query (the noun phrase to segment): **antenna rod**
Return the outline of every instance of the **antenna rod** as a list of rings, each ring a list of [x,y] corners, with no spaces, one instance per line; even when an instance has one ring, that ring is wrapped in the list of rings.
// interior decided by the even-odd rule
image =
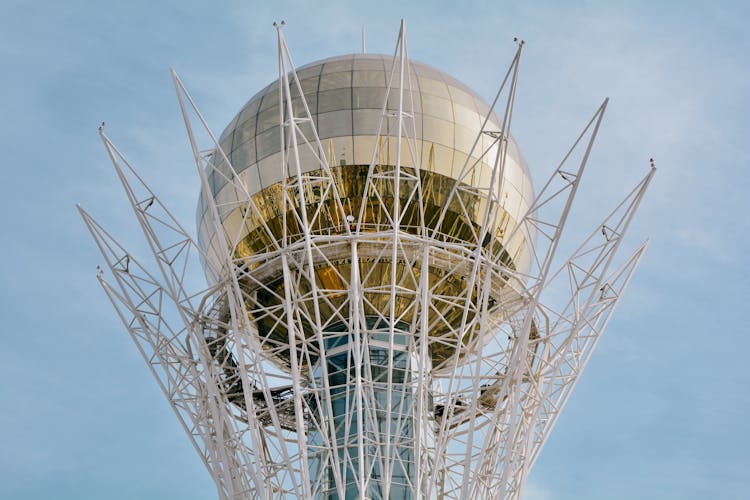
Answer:
[[[367,53],[366,52],[366,45],[365,28],[363,24],[362,26],[361,33],[362,53],[363,54]]]

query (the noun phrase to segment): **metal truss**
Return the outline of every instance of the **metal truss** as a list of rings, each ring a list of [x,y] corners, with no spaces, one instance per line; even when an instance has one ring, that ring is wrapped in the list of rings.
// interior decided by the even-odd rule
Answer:
[[[172,76],[218,243],[219,265],[201,248],[100,129],[101,138],[151,251],[151,263],[143,265],[84,210],[78,208],[104,259],[110,279],[99,269],[98,279],[215,482],[219,498],[521,498],[527,476],[647,247],[646,242],[625,259],[616,258],[623,238],[656,169],[652,169],[567,259],[555,256],[608,101],[603,101],[517,225],[503,236],[503,245],[491,243],[502,214],[507,151],[522,47],[521,41],[469,155],[451,189],[448,201],[438,213],[427,211],[421,176],[412,88],[416,86],[408,56],[405,26],[401,23],[378,133],[357,212],[343,202],[280,27],[276,25],[283,180],[281,184],[282,227],[271,227],[175,72]],[[233,202],[215,202],[207,180],[212,170],[234,188]],[[471,235],[457,240],[441,229],[450,206],[470,229]],[[480,164],[472,158],[490,158],[493,169],[489,187],[475,187],[465,181]],[[260,228],[265,250],[248,255],[237,252],[249,225]],[[531,269],[516,269],[506,251],[518,239],[531,257]],[[238,209],[244,219],[237,234],[227,234],[222,221]],[[204,288],[191,286],[202,265],[212,284]],[[380,161],[389,140],[396,152],[394,165]],[[499,131],[489,121],[495,109],[503,114]],[[301,161],[300,151],[318,162],[313,168]],[[480,212],[469,208],[470,199],[480,199]],[[214,168],[221,159],[229,170]],[[493,139],[483,150],[483,136]],[[205,138],[208,150],[197,146]]]

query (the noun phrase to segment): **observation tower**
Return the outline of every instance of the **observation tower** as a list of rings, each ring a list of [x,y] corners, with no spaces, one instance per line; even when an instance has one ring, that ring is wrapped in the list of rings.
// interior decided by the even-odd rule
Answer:
[[[295,68],[280,25],[275,25],[278,42],[278,79],[249,100],[218,138],[211,132],[179,76],[171,72],[201,182],[196,238],[183,227],[100,128],[100,135],[151,251],[152,262],[141,263],[83,209],[79,209],[105,260],[109,279],[100,268],[99,280],[215,482],[220,498],[390,499],[520,498],[525,479],[646,248],[645,243],[624,259],[615,259],[620,243],[655,170],[651,170],[568,257],[555,255],[606,107],[604,100],[544,184],[534,191],[526,162],[510,132],[523,42],[519,42],[495,98],[488,103],[460,81],[432,67],[409,59],[403,21],[393,55],[356,54],[333,57]],[[202,267],[208,285],[195,286]]]

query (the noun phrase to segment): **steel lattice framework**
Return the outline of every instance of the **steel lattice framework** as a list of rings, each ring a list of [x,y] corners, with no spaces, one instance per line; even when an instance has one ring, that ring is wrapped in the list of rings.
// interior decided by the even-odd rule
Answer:
[[[523,41],[519,45],[491,107],[502,115],[501,129],[479,132],[492,138],[493,177],[487,190],[463,183],[477,165],[468,160],[454,182],[443,212],[426,214],[422,180],[416,169],[403,167],[402,155],[409,155],[410,165],[420,165],[413,114],[412,79],[403,22],[398,37],[381,121],[396,129],[396,164],[379,164],[381,141],[376,142],[357,214],[343,206],[328,156],[319,139],[281,28],[277,25],[282,168],[289,173],[281,188],[284,218],[281,233],[266,225],[261,210],[237,175],[176,72],[172,76],[214,228],[224,239],[217,267],[100,128],[100,136],[151,251],[152,263],[141,263],[84,210],[78,208],[104,258],[110,279],[99,269],[99,281],[214,480],[221,498],[520,498],[524,482],[642,256],[647,242],[626,258],[615,260],[622,239],[656,169],[652,168],[566,260],[554,258],[608,101],[603,101],[503,245],[521,237],[530,241],[531,269],[519,271],[503,257],[503,246],[486,243],[502,207],[503,177]],[[261,227],[271,245],[249,256],[237,257],[241,236],[222,229],[222,215],[237,208]],[[219,158],[230,166],[230,173],[216,172],[234,186],[237,201],[225,205],[214,201],[207,178]],[[460,240],[448,238],[438,230],[449,206],[461,208],[473,234]],[[206,289],[194,290],[187,283],[204,265],[216,281]],[[274,343],[257,331],[259,320],[268,321],[287,341]],[[320,168],[303,170],[299,157],[302,150],[314,152]],[[470,196],[482,200],[479,220],[463,205]],[[387,286],[370,284],[366,273],[388,272]],[[367,223],[366,211],[374,208],[384,215],[376,226]],[[283,293],[267,284],[274,272],[283,277]],[[304,102],[298,115],[291,104],[295,87]],[[458,278],[463,286],[448,295],[443,284]],[[437,367],[431,353],[438,345],[447,353]],[[333,273],[333,279],[320,280],[321,262]],[[199,148],[197,135],[207,137],[209,150]],[[440,279],[430,274],[431,266],[442,269]],[[313,186],[317,197],[314,203],[307,202]]]

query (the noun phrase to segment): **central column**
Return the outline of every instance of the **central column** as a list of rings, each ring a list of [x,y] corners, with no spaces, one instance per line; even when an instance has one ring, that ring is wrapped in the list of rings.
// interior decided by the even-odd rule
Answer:
[[[332,446],[332,435],[325,440],[315,424],[311,425],[308,434],[308,449],[312,482],[322,485],[315,498],[322,500],[354,500],[360,498],[360,461],[364,461],[364,471],[369,481],[363,496],[369,499],[385,499],[384,468],[389,467],[392,471],[388,498],[396,500],[412,500],[417,478],[416,461],[415,422],[425,422],[424,418],[415,419],[416,376],[417,372],[416,359],[409,351],[410,337],[408,325],[399,322],[396,326],[392,345],[389,329],[381,319],[367,317],[367,331],[362,333],[366,347],[365,360],[361,369],[363,380],[363,401],[357,406],[355,389],[354,344],[352,334],[341,323],[329,329],[324,334],[325,354],[314,363],[310,381],[321,390],[321,400],[311,399],[312,418],[328,419],[328,404],[323,399],[323,375],[322,362],[326,363],[328,382],[330,389],[330,404],[334,424],[339,473],[345,485],[345,495],[342,499],[336,489],[333,459],[329,459],[327,441]],[[364,441],[363,456],[359,455],[358,440],[360,432]],[[385,439],[389,428],[390,446],[386,446]],[[433,437],[424,428],[421,435]],[[362,408],[361,419],[357,413],[357,407]],[[321,426],[330,434],[330,427]],[[362,422],[363,429],[358,428],[358,422]],[[390,348],[393,344],[391,361]]]

